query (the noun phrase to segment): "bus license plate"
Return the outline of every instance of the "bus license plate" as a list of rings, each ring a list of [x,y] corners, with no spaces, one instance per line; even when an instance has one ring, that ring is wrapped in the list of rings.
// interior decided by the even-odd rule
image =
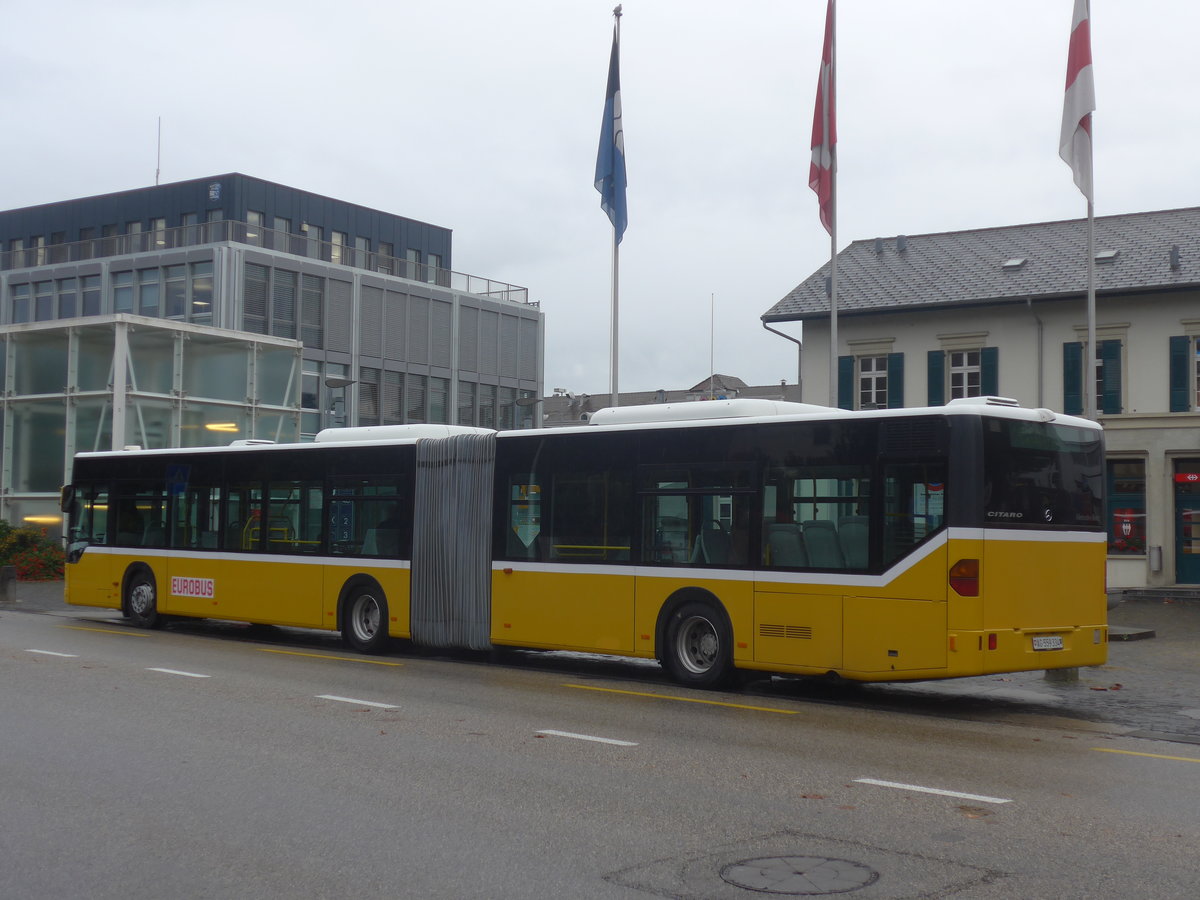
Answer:
[[[1034,651],[1057,650],[1062,650],[1064,647],[1063,638],[1059,635],[1040,635],[1032,637],[1032,646]]]

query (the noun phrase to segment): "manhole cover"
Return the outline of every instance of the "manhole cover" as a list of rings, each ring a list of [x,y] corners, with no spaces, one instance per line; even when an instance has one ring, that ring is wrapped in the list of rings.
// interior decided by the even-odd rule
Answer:
[[[877,872],[865,865],[844,859],[802,856],[787,856],[744,860],[725,866],[720,873],[723,880],[733,885],[758,892],[787,895],[808,896],[850,892],[867,886],[875,882],[879,876]]]

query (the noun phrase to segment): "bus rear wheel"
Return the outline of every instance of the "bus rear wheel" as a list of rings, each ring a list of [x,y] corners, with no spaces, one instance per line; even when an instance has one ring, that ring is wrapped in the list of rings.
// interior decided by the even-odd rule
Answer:
[[[359,587],[354,590],[345,602],[342,633],[343,639],[350,647],[361,653],[375,654],[383,651],[388,639],[388,615],[386,599],[378,588],[370,587]]]
[[[157,628],[164,622],[157,609],[157,595],[155,579],[152,573],[144,569],[139,569],[129,577],[126,588],[124,612],[133,624],[142,628]]]
[[[731,648],[732,642],[731,629],[723,612],[708,602],[690,601],[683,604],[673,612],[666,625],[664,646],[661,659],[665,669],[678,682],[692,687],[711,688],[721,686],[729,680],[733,671]]]

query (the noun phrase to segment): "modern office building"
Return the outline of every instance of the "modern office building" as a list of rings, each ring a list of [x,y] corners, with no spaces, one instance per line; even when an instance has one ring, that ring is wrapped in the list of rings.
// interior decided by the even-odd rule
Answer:
[[[0,358],[3,464],[0,474],[0,517],[54,523],[58,487],[68,478],[73,452],[91,449],[209,445],[241,438],[304,441],[326,426],[440,422],[510,429],[535,426],[530,399],[542,396],[543,315],[521,287],[453,271],[451,230],[234,173],[195,180],[0,212]]]

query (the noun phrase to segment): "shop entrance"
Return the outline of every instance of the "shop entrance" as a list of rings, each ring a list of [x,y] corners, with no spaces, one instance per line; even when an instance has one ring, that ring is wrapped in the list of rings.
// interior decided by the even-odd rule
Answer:
[[[1176,565],[1175,579],[1177,584],[1200,584],[1200,459],[1180,459],[1175,462],[1174,484],[1175,490],[1175,552]]]

